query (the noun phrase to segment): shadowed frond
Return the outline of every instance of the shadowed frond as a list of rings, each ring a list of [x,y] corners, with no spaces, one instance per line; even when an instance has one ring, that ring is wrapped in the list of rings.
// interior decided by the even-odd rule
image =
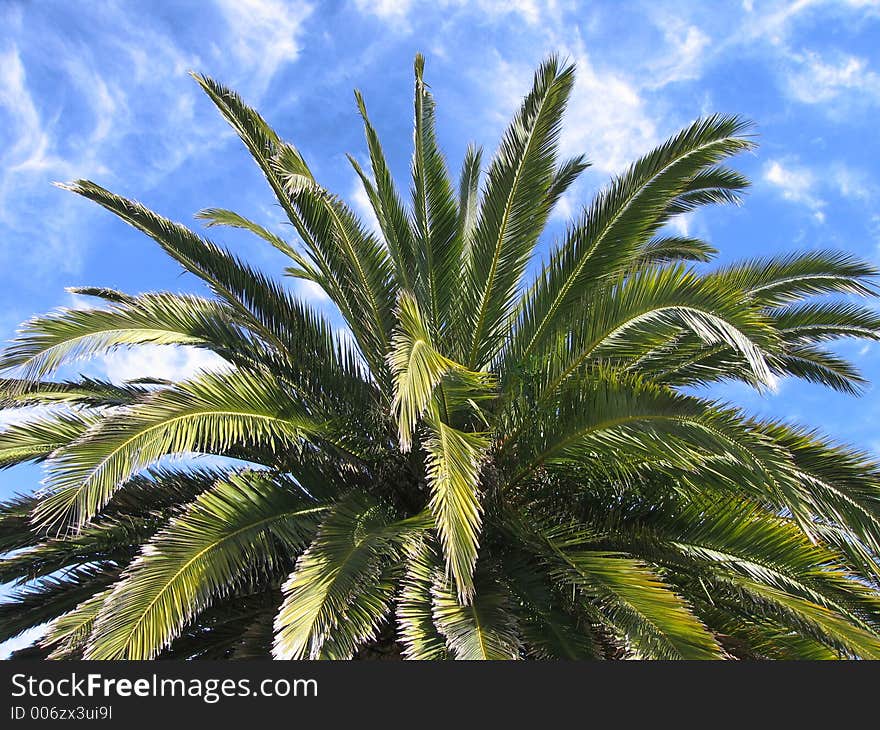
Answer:
[[[440,573],[436,573],[432,584],[433,616],[438,629],[445,639],[454,657],[460,660],[500,660],[519,659],[521,644],[513,611],[514,601],[503,585],[490,575],[478,575],[477,580],[477,592],[468,606],[459,603],[454,586]]]
[[[0,641],[6,641],[29,629],[37,627],[71,610],[97,592],[102,591],[118,577],[118,570],[111,565],[97,564],[76,569],[59,576],[48,576],[18,589],[9,595],[4,602],[0,603]]]

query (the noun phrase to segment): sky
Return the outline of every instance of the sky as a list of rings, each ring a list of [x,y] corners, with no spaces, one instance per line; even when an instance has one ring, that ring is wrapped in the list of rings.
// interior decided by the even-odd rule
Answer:
[[[759,148],[734,164],[754,182],[743,207],[703,209],[675,222],[675,229],[703,238],[720,250],[719,262],[822,248],[844,249],[880,265],[880,141],[875,120],[880,109],[880,0],[589,2],[514,0],[375,0],[288,2],[277,0],[32,1],[0,0],[0,340],[9,340],[22,320],[56,307],[85,307],[85,300],[65,292],[65,287],[98,284],[134,293],[159,290],[204,291],[148,239],[93,204],[52,186],[51,182],[87,178],[200,230],[193,214],[206,207],[231,208],[289,238],[292,234],[248,154],[186,72],[200,71],[234,88],[303,153],[319,181],[372,220],[345,152],[365,160],[366,146],[352,91],[360,88],[400,186],[406,190],[412,137],[412,61],[421,51],[438,108],[438,136],[454,171],[472,140],[491,151],[530,84],[532,71],[552,51],[576,63],[577,79],[561,144],[563,155],[585,153],[593,166],[559,205],[543,245],[618,171],[693,119],[712,112],[736,113],[754,120]],[[772,393],[759,394],[739,386],[714,387],[712,394],[739,404],[756,414],[809,424],[842,441],[880,454],[880,403],[875,386],[859,399],[788,379]],[[197,350],[144,347],[81,363],[75,371],[116,380],[146,376],[178,378],[218,362]],[[257,239],[215,229],[210,235],[267,271],[281,273],[279,254]],[[880,384],[880,344],[842,343],[838,348],[871,380]],[[38,467],[0,472],[0,499],[38,486]],[[319,307],[330,306],[314,285],[290,283]],[[0,426],[27,416],[22,413],[0,414]]]

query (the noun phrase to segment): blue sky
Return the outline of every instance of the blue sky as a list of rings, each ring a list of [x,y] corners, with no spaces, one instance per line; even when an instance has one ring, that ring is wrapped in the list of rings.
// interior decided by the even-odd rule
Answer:
[[[152,242],[88,202],[50,186],[51,181],[87,177],[175,219],[198,225],[191,216],[204,207],[230,207],[285,235],[291,234],[249,157],[186,72],[198,69],[235,88],[303,152],[320,181],[365,211],[365,198],[344,155],[366,153],[351,89],[362,89],[395,173],[405,186],[411,139],[412,58],[418,50],[427,55],[427,78],[437,98],[441,142],[455,170],[470,140],[492,148],[528,86],[533,69],[548,52],[557,51],[577,63],[578,78],[562,143],[564,153],[586,153],[594,166],[562,204],[550,235],[612,174],[699,114],[737,112],[756,121],[760,149],[736,163],[755,182],[743,208],[708,208],[675,224],[720,248],[722,260],[816,248],[843,248],[880,264],[880,140],[875,123],[880,106],[880,0],[765,2],[533,2],[529,0],[296,2],[245,0],[87,2],[3,0],[0,17],[0,340],[11,338],[18,323],[35,313],[83,303],[63,291],[68,285],[104,285],[135,292],[160,289],[199,290]],[[798,382],[783,382],[774,394],[759,395],[734,386],[715,390],[757,413],[809,423],[838,438],[880,453],[880,405],[874,388],[859,400]],[[202,352],[152,349],[119,353],[81,365],[82,372],[118,379],[147,375],[175,377],[216,364]],[[217,238],[271,271],[282,264],[269,247],[243,236],[221,233]],[[840,347],[874,382],[880,382],[880,345],[844,344]],[[0,473],[0,496],[32,489],[40,479],[37,468]],[[300,284],[300,293],[323,305],[319,291]]]

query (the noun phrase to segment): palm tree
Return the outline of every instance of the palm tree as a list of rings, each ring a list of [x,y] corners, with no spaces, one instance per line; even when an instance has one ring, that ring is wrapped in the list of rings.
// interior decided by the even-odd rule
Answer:
[[[18,581],[20,590],[0,608],[0,639],[49,621],[37,654],[58,658],[248,657],[307,658],[880,658],[880,464],[800,426],[758,419],[697,393],[719,381],[742,381],[760,390],[789,375],[855,394],[865,385],[857,370],[826,347],[839,338],[880,339],[880,317],[856,298],[873,296],[874,268],[840,251],[818,251],[697,271],[715,252],[705,241],[665,233],[674,216],[711,203],[735,203],[749,182],[724,161],[753,146],[746,122],[726,115],[700,119],[637,161],[594,197],[550,249],[537,276],[523,281],[554,206],[588,165],[584,157],[558,160],[559,130],[575,72],[552,57],[545,61],[485,172],[481,149],[469,147],[455,187],[436,143],[434,104],[416,57],[411,203],[403,203],[359,93],[371,171],[352,159],[381,229],[375,232],[316,181],[302,156],[234,93],[204,75],[194,78],[244,142],[298,236],[294,243],[229,210],[209,209],[197,214],[208,226],[245,228],[290,258],[286,274],[321,286],[346,324],[341,330],[284,286],[224,248],[130,200],[85,180],[62,186],[98,203],[147,235],[210,288],[212,296],[158,292],[133,296],[101,287],[74,290],[99,302],[92,309],[60,310],[28,321],[3,355],[3,408],[32,408],[31,418],[0,433],[0,465],[45,461],[44,489],[2,504],[0,581]],[[75,359],[142,344],[206,348],[227,364],[179,382],[51,379]]]

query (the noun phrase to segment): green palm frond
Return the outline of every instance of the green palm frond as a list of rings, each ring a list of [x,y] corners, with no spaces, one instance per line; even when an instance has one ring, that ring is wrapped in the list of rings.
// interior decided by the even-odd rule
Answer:
[[[82,437],[56,453],[49,466],[46,482],[48,493],[35,510],[35,519],[42,525],[59,529],[68,526],[79,528],[107,503],[116,490],[137,470],[151,465],[162,457],[196,452],[222,454],[234,445],[252,443],[271,445],[275,449],[294,449],[304,435],[315,435],[325,430],[324,419],[308,413],[306,407],[288,393],[272,378],[247,371],[234,371],[221,374],[207,374],[151,394],[135,406],[98,422]]]
[[[741,198],[740,193],[750,187],[750,181],[743,175],[737,171],[723,166],[707,167],[692,177],[682,192],[667,207],[666,214],[670,216],[691,211],[700,206],[711,204],[741,204]]]
[[[424,529],[424,520],[419,518],[394,522],[386,507],[353,495],[339,502],[321,524],[316,538],[298,560],[295,569],[283,587],[285,599],[275,621],[276,634],[273,655],[282,659],[350,658],[358,647],[373,637],[390,610],[395,588],[385,572],[397,559],[407,536]]]
[[[98,564],[81,567],[59,576],[47,576],[14,591],[0,605],[0,641],[6,641],[29,629],[35,628],[70,611],[97,592],[101,592],[118,577],[118,569],[111,564]]]
[[[68,539],[48,538],[43,542],[13,555],[0,559],[0,582],[26,582],[68,568],[104,561],[123,565],[133,557],[139,545],[148,540],[162,526],[162,518],[153,516],[141,518],[128,517],[121,519],[108,518],[99,524],[89,526],[74,537]]]
[[[19,334],[0,359],[0,369],[20,371],[25,382],[50,375],[62,365],[81,358],[109,352],[116,348],[147,344],[160,345],[187,345],[207,348],[237,360],[239,351],[243,356],[250,348],[250,343],[242,328],[236,326],[233,313],[217,301],[189,295],[175,294],[147,294],[103,309],[61,310],[47,316],[34,318],[23,326]]]
[[[591,626],[585,618],[577,616],[558,591],[554,591],[547,576],[536,561],[530,561],[522,553],[515,553],[504,560],[504,577],[517,601],[515,611],[522,636],[531,656],[542,659],[555,659],[578,660],[601,658],[601,651]]]
[[[318,281],[340,309],[365,356],[375,370],[381,371],[385,346],[390,332],[395,293],[392,262],[378,239],[366,230],[344,203],[317,184],[303,158],[296,148],[280,139],[259,114],[245,104],[238,95],[207,77],[194,75],[198,82],[243,141],[266,177],[280,205],[299,234],[314,267],[320,274]]]
[[[466,603],[472,598],[474,589],[472,575],[477,558],[482,522],[482,509],[479,485],[480,471],[490,443],[486,434],[460,431],[440,421],[429,423],[430,434],[424,443],[427,458],[426,469],[431,497],[429,504],[443,548],[447,571],[454,579],[459,598]]]
[[[170,642],[192,618],[237,583],[247,581],[249,574],[275,570],[285,564],[284,552],[278,547],[296,550],[304,544],[315,530],[319,517],[327,508],[309,499],[299,490],[256,472],[239,474],[217,484],[190,504],[164,529],[145,544],[140,556],[131,564],[105,599],[95,620],[84,657],[90,659],[149,659]]]
[[[369,120],[364,99],[357,90],[355,94],[359,113],[363,119],[373,175],[372,182],[366,175],[353,157],[349,158],[361,180],[380,226],[402,288],[412,290],[417,269],[413,237],[408,213],[395,186],[377,133]]]
[[[96,422],[96,418],[76,413],[59,413],[53,415],[35,418],[10,426],[0,432],[0,469],[7,468],[26,462],[46,460],[55,450],[76,440]]]
[[[696,122],[635,163],[608,188],[601,193],[568,232],[564,240],[553,253],[544,271],[521,305],[522,315],[509,356],[514,362],[526,358],[562,328],[585,287],[603,277],[616,274],[630,263],[641,247],[665,221],[665,211],[671,200],[684,191],[695,174],[724,158],[752,147],[752,143],[743,135],[749,126],[737,117],[713,116]]]
[[[662,659],[721,659],[721,648],[710,632],[699,620],[688,605],[646,565],[627,556],[597,551],[558,551],[558,567],[551,568],[552,573],[559,581],[570,583],[586,596],[605,604],[598,618],[626,637],[628,647],[636,657]]]
[[[680,266],[650,269],[622,280],[612,281],[605,287],[598,287],[592,300],[584,303],[583,315],[575,319],[575,333],[567,341],[560,357],[551,355],[548,380],[541,397],[549,397],[574,372],[587,362],[641,356],[644,341],[651,344],[674,328],[687,330],[704,346],[718,344],[729,346],[741,355],[759,383],[771,382],[772,376],[764,354],[775,345],[775,333],[760,310],[720,287]]]
[[[19,408],[27,406],[49,406],[53,405],[90,408],[128,405],[146,394],[147,390],[144,384],[128,383],[120,385],[96,378],[82,377],[77,380],[57,381],[37,381],[22,379],[0,379],[0,409]]]
[[[50,623],[45,634],[40,643],[44,647],[51,647],[50,659],[80,658],[94,626],[95,621],[107,596],[112,591],[112,587],[95,594],[85,600],[70,611],[59,616]]]
[[[472,239],[478,217],[480,198],[480,183],[482,168],[482,161],[483,149],[472,144],[468,146],[461,168],[459,178],[458,201],[458,236],[462,242],[462,259],[464,270],[468,267],[471,257],[471,249]]]
[[[465,336],[464,363],[472,369],[486,365],[501,346],[502,327],[508,316],[522,274],[554,201],[549,194],[555,179],[556,152],[562,117],[574,80],[572,65],[560,68],[557,58],[551,57],[536,72],[532,89],[505,134],[488,170],[478,219],[473,233],[470,266],[466,274],[467,287],[464,292]]]
[[[233,211],[217,208],[209,208],[200,211],[195,215],[196,219],[204,221],[206,227],[226,226],[246,230],[261,238],[292,259],[302,268],[307,271],[311,270],[311,264],[289,244],[284,239],[258,224]]]
[[[412,201],[414,240],[419,277],[415,287],[427,305],[428,321],[433,331],[439,335],[447,322],[456,303],[453,297],[457,282],[462,275],[461,264],[462,239],[456,235],[459,221],[457,202],[443,156],[438,148],[435,133],[435,103],[423,78],[424,58],[417,54],[415,61],[415,106],[414,153],[412,163]]]
[[[397,417],[401,448],[406,452],[411,446],[411,440],[418,421],[428,410],[435,391],[444,379],[453,377],[465,384],[471,397],[479,397],[491,384],[491,379],[485,374],[470,371],[438,352],[415,298],[404,291],[398,301],[397,316],[399,324],[393,336],[389,362],[394,381],[394,398],[391,409]],[[443,405],[448,414],[448,402],[443,398]]]
[[[32,495],[14,495],[4,501],[0,502],[0,554],[6,553],[28,547],[33,544],[38,534],[31,523],[30,516],[39,499]]]
[[[401,580],[401,589],[396,601],[396,619],[404,655],[407,659],[420,660],[432,660],[449,658],[445,640],[434,623],[432,590],[435,576],[443,569],[436,551],[428,540],[412,540],[405,548],[405,572]]]
[[[702,240],[686,236],[660,236],[651,239],[642,246],[640,259],[638,263],[640,267],[684,261],[705,262],[711,261],[718,252],[714,247]]]
[[[711,275],[724,281],[726,285],[740,289],[756,299],[764,306],[776,306],[801,299],[806,296],[828,294],[849,294],[866,297],[873,296],[875,291],[869,281],[880,273],[876,267],[843,251],[829,250],[791,254],[774,258],[760,258],[733,264],[716,271]]]

